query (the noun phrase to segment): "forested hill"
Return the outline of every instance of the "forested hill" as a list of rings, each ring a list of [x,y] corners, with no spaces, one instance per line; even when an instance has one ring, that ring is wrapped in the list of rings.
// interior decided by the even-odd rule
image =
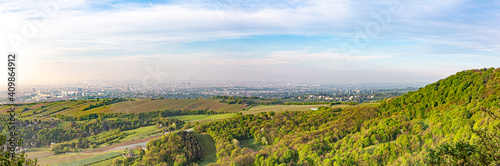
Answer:
[[[418,118],[426,118],[432,115],[442,113],[442,111],[457,109],[457,107],[463,107],[467,109],[467,111],[461,111],[469,116],[476,113],[480,106],[497,109],[500,96],[500,69],[489,68],[491,69],[471,70],[463,71],[432,84],[430,84],[414,92],[410,92],[402,96],[383,101],[380,107],[382,112],[389,112],[406,115],[409,119]]]
[[[494,117],[499,115],[500,69],[488,69],[463,71],[413,92],[394,98],[382,101],[380,105],[339,108],[323,107],[316,111],[303,112],[263,113],[256,115],[242,115],[222,121],[196,126],[195,131],[200,132],[207,132],[216,141],[217,165],[374,165],[408,165],[423,164],[438,165],[447,163],[453,165],[496,165],[500,160],[499,119]],[[253,140],[263,147],[258,149],[240,146],[238,141],[244,141]]]
[[[424,136],[432,135],[432,140],[428,140],[424,146],[431,141],[433,146],[426,147],[426,164],[437,165],[445,163],[460,164],[482,165],[487,164],[495,165],[500,164],[500,108],[500,68],[485,68],[459,72],[447,78],[421,88],[417,91],[408,93],[399,97],[384,100],[379,107],[382,114],[393,117],[402,115],[407,121],[417,121],[424,119],[429,125],[430,132]]]

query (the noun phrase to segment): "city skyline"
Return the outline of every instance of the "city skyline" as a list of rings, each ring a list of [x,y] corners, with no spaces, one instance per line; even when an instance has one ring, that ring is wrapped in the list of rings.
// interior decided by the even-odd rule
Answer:
[[[29,1],[0,1],[1,22],[6,24],[0,28],[0,33],[5,37],[0,40],[0,53],[15,51],[19,54],[18,62],[19,84],[35,84],[104,79],[145,79],[184,80],[188,79],[230,81],[289,81],[335,83],[386,83],[433,82],[465,69],[498,67],[500,47],[499,11],[500,2],[455,0],[443,1],[383,1],[371,2],[339,0],[331,1],[318,0],[302,1],[261,0],[257,1],[158,1],[66,1],[61,0],[36,3]],[[27,35],[22,31],[30,26],[34,32]],[[366,44],[359,39],[369,40]]]

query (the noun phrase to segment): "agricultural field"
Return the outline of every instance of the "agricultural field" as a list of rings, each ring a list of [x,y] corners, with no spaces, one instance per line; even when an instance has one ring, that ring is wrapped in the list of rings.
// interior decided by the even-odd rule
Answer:
[[[21,120],[34,120],[34,119],[51,122],[56,119],[57,125],[54,126],[64,130],[81,125],[107,123],[117,123],[114,121],[125,121],[129,122],[132,119],[121,117],[109,117],[101,119],[63,120],[53,116],[59,114],[72,117],[95,113],[133,113],[137,114],[161,110],[175,110],[179,111],[198,110],[204,110],[218,112],[218,114],[199,114],[171,116],[166,116],[173,119],[182,121],[174,132],[182,131],[183,123],[188,122],[192,125],[196,122],[201,125],[212,122],[229,118],[234,117],[239,113],[246,114],[257,114],[261,112],[268,112],[272,111],[276,113],[287,111],[306,111],[323,106],[329,106],[325,104],[315,105],[266,105],[248,106],[245,104],[233,104],[221,103],[219,99],[140,99],[122,99],[107,105],[103,104],[103,100],[98,101],[94,99],[90,100],[68,101],[24,104],[16,106],[16,111],[22,114]],[[113,135],[103,135],[106,131],[98,135],[100,140],[110,138],[107,142],[92,145],[81,150],[65,152],[58,154],[48,147],[36,148],[32,151],[27,152],[28,158],[38,158],[40,165],[112,165],[114,159],[118,159],[123,160],[119,153],[126,149],[133,150],[144,146],[151,140],[156,139],[162,136],[162,129],[153,123],[146,126],[140,126],[131,128],[130,125],[122,127],[123,136],[117,137],[113,137]],[[197,133],[195,136],[200,143],[203,156],[199,164],[206,165],[217,162],[216,154],[215,142],[209,134],[205,133]],[[241,148],[246,147],[258,151],[264,147],[252,138],[241,140]],[[9,108],[5,105],[0,106],[1,113],[5,113]],[[336,105],[335,107],[343,107],[346,105]],[[92,141],[96,141],[99,139],[86,139]],[[158,118],[156,115],[150,118]],[[72,139],[73,142],[79,139]],[[75,145],[70,145],[70,149]]]
[[[37,151],[33,151],[29,152],[26,153],[29,158],[33,159],[38,158],[39,160],[53,155],[53,152],[51,151],[46,151],[41,150]]]
[[[127,99],[114,103],[89,109],[92,105],[96,105],[102,102],[103,100],[98,101],[94,99],[88,100],[48,102],[24,104],[19,105],[15,107],[16,113],[20,113],[22,115],[20,119],[25,120],[29,120],[34,118],[42,120],[50,120],[47,116],[58,114],[69,116],[78,116],[95,113],[137,113],[154,111],[159,110],[204,110],[218,112],[224,112],[226,113],[239,111],[247,108],[241,104],[232,104],[222,103],[217,99],[161,99],[139,98],[135,98],[133,99]],[[0,105],[0,114],[6,114],[10,107],[6,105]]]
[[[330,106],[327,104],[323,104],[319,105],[264,105],[254,106],[250,108],[251,109],[245,111],[241,111],[244,115],[249,114],[257,114],[260,112],[270,112],[272,111],[276,113],[287,111],[307,111],[312,109],[310,108],[317,108],[321,107]],[[331,107],[345,107],[349,105],[347,105],[335,105]]]
[[[121,154],[121,152],[109,152],[111,153],[107,153],[84,159],[61,164],[56,165],[59,166],[74,166],[87,165],[100,162],[105,160],[117,157],[122,157]]]
[[[256,142],[254,138],[252,138],[248,139],[240,140],[240,147],[246,147],[257,151],[261,150],[264,146]]]
[[[227,105],[218,101],[220,100],[213,100],[205,99],[201,100],[197,99],[160,99],[156,100],[146,99],[136,99],[133,101],[128,101],[121,103],[109,106],[109,108],[105,109],[101,108],[93,110],[88,111],[95,112],[118,113],[134,113],[147,112],[157,110],[209,110],[218,111],[217,109],[221,107]]]
[[[88,165],[90,166],[113,166],[113,160],[116,159],[123,159],[123,156],[118,156],[114,157],[104,160]]]
[[[194,122],[199,121],[212,120],[216,120],[228,118],[235,116],[237,114],[231,113],[229,114],[218,114],[212,115],[208,114],[192,115],[187,115],[173,116],[170,118],[180,119],[178,120],[187,121],[192,121]]]
[[[128,135],[124,138],[119,141],[121,142],[127,142],[136,140],[152,136],[159,135],[161,134],[161,130],[159,129],[155,126],[148,126],[146,127],[142,127],[137,129],[125,131],[125,132],[131,134],[129,135]]]
[[[211,163],[215,163],[217,161],[216,154],[215,156],[216,152],[215,142],[209,135],[205,133],[201,133],[203,134],[195,134],[196,139],[197,139],[201,146],[202,152],[203,155],[202,160],[199,164],[201,166],[205,166]]]
[[[53,165],[71,162],[89,158],[101,155],[100,153],[66,153],[68,154],[64,154],[56,155],[41,159],[38,160],[38,164],[42,166],[47,165]]]

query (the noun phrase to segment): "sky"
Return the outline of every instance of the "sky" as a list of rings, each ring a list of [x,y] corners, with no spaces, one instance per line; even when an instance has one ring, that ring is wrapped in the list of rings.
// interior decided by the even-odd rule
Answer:
[[[185,79],[233,81],[288,81],[338,83],[389,83],[434,82],[460,71],[470,69],[496,67],[500,64],[500,1],[472,0],[382,0],[377,1],[347,0],[168,0],[138,0],[134,1],[114,0],[30,0],[8,1],[0,0],[0,53],[6,55],[10,52],[18,52],[17,66],[18,80],[25,84],[40,84],[102,79],[134,79],[181,80]],[[0,68],[7,70],[6,62],[0,64]],[[1,72],[0,77],[7,78],[6,72]]]

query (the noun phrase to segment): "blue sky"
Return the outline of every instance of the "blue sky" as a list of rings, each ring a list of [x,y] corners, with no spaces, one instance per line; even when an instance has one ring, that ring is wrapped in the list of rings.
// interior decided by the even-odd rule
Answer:
[[[0,20],[4,26],[0,27],[0,33],[3,37],[0,41],[0,52],[18,51],[20,55],[20,80],[30,84],[99,79],[142,79],[148,75],[147,68],[159,68],[164,79],[234,80],[241,81],[311,81],[329,83],[376,83],[433,82],[462,70],[498,66],[500,58],[500,2],[479,0],[445,0],[441,1],[421,0],[383,0],[379,1],[343,0],[252,0],[183,0],[165,1],[161,0],[119,1],[56,0],[57,4],[47,7],[50,1],[0,1]],[[31,35],[22,34],[27,25],[32,25],[37,31]],[[13,35],[22,40],[13,45]],[[353,52],[345,52],[346,43]],[[363,45],[360,38],[371,41]],[[399,10],[390,10],[392,6]]]

